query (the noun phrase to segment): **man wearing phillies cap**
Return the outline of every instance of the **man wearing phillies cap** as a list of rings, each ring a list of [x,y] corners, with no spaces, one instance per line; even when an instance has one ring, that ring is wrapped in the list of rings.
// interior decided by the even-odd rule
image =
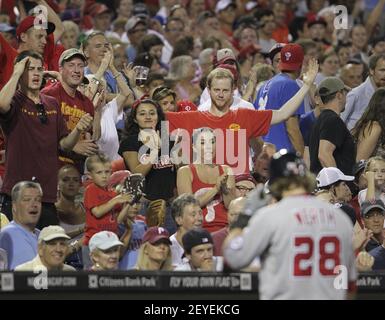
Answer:
[[[61,20],[48,4],[47,4],[45,0],[35,0],[34,2],[38,5],[45,6],[48,14],[47,21],[42,20],[40,17],[28,16],[20,22],[16,30],[16,34],[19,44],[18,50],[16,50],[0,35],[0,89],[7,83],[11,76],[13,71],[13,63],[18,53],[28,50],[36,51],[44,57],[45,66],[47,70],[58,70],[58,65],[56,57],[54,56],[55,44],[60,38],[64,29]]]
[[[294,96],[298,92],[300,88],[296,81],[300,74],[304,57],[304,53],[302,47],[297,44],[286,44],[281,51],[281,60],[278,66],[281,72],[265,83],[258,92],[257,97],[254,103],[255,108],[259,110],[273,110],[278,109]],[[304,105],[303,101],[295,113],[284,122],[271,126],[268,134],[264,137],[264,141],[274,144],[279,149],[283,148],[303,154],[304,148],[304,142],[299,127],[299,116],[304,113]]]

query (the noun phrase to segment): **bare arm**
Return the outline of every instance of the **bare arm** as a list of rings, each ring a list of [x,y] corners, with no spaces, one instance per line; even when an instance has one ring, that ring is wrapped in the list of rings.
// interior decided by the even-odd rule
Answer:
[[[375,199],[376,195],[375,180],[375,173],[371,171],[369,171],[365,173],[365,177],[367,180],[367,189],[366,196],[365,200],[370,200],[368,201]]]
[[[371,37],[376,26],[383,12],[383,11],[385,4],[385,0],[378,0],[377,4],[368,17],[366,21],[365,26],[367,32],[368,38],[372,38]]]
[[[13,73],[10,79],[0,92],[0,113],[4,114],[8,112],[10,110],[11,104],[12,99],[17,89],[18,83],[27,65],[28,60],[28,56],[15,65],[14,68]]]
[[[191,169],[187,166],[180,168],[177,173],[177,189],[178,195],[180,195],[184,193],[193,194],[192,187],[192,182]],[[219,191],[219,187],[215,186],[214,187],[209,189],[203,194],[195,197],[198,201],[201,208],[204,208],[216,195]]]
[[[148,174],[152,167],[152,161],[151,161],[147,164],[143,164],[139,161],[138,156],[138,152],[134,151],[125,151],[127,152],[123,152],[123,157],[126,164],[129,170],[133,173],[141,173],[144,177]],[[155,154],[155,151],[152,156],[156,158],[158,154],[157,150]]]
[[[313,83],[318,71],[318,64],[316,60],[312,59],[309,63],[308,70],[303,77],[303,85],[297,93],[289,100],[278,110],[273,110],[271,125],[276,124],[286,120],[295,113],[298,108],[302,102],[306,94],[307,94]]]
[[[64,31],[64,28],[62,22],[60,18],[53,9],[49,6],[45,0],[35,0],[35,2],[39,5],[45,6],[47,10],[48,16],[48,21],[53,23],[55,26],[55,30],[53,34],[54,36],[54,43],[55,43],[60,40],[62,35]]]
[[[76,126],[71,132],[70,134],[60,140],[59,145],[60,143],[60,148],[65,151],[71,151],[74,147],[78,141],[82,132],[85,132],[89,130],[92,124],[93,119],[89,114],[85,114],[79,121]]]
[[[132,197],[130,194],[121,194],[106,202],[106,203],[96,207],[92,208],[91,212],[96,218],[100,218],[102,217],[113,209],[117,204],[121,204],[129,202]]]
[[[188,166],[184,166],[180,168],[179,168],[177,172],[177,194],[180,195],[185,193],[190,194],[192,194],[192,176],[190,168]]]
[[[357,150],[356,161],[362,160],[362,159],[366,160],[370,158],[372,155],[374,151],[380,137],[382,131],[381,127],[377,121],[373,121],[372,127],[370,131],[367,125],[362,134],[360,134],[359,140],[357,144]]]
[[[336,146],[327,140],[320,139],[319,147],[318,158],[323,168],[324,167],[336,167],[336,163],[334,157],[333,158],[333,153],[336,147]]]
[[[110,69],[114,76],[117,82],[119,90],[119,94],[117,96],[118,113],[122,112],[125,105],[132,105],[134,102],[134,98],[132,92],[124,79],[123,75],[116,69],[114,65],[110,65]]]
[[[249,79],[244,93],[242,97],[242,99],[247,100],[245,101],[253,102],[255,99],[256,93],[256,89],[258,82],[257,83],[257,78],[256,65],[254,65],[251,69],[249,75]]]
[[[288,135],[289,138],[293,146],[296,151],[303,155],[304,151],[304,143],[301,131],[300,132],[298,117],[296,116],[291,116],[286,122],[286,127]]]
[[[226,166],[223,166],[225,171],[225,172],[228,176],[226,183],[226,189],[225,187],[226,192],[222,193],[223,200],[225,208],[229,208],[228,207],[230,203],[235,197],[235,178],[232,171],[230,167]]]
[[[127,215],[130,208],[131,207],[130,202],[132,201],[133,197],[132,195],[128,194],[128,195],[130,198],[129,202],[125,204],[118,215],[117,220],[118,223],[121,223],[127,219]]]

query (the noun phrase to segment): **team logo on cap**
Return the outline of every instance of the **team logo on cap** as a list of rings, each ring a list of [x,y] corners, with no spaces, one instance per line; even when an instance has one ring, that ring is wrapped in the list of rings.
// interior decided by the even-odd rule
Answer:
[[[158,234],[163,234],[165,231],[165,229],[161,227],[158,227]]]
[[[292,55],[290,52],[286,52],[285,55],[286,61],[290,60],[290,59]]]
[[[202,238],[202,243],[206,243],[209,242],[208,238]]]

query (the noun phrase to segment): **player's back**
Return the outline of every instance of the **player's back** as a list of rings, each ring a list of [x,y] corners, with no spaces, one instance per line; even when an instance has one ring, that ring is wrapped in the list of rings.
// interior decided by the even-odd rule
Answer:
[[[353,227],[351,222],[344,212],[327,203],[310,196],[295,196],[286,198],[274,206],[265,208],[258,212],[250,228],[254,232],[265,229],[261,233],[269,238],[267,248],[261,256],[262,268],[260,275],[260,295],[262,299],[345,299],[346,291],[341,286],[346,288],[350,280],[355,280],[356,274],[354,263],[354,254],[352,244],[352,237]],[[348,274],[344,282],[335,281],[338,272],[334,273],[334,268],[339,265],[345,266]]]

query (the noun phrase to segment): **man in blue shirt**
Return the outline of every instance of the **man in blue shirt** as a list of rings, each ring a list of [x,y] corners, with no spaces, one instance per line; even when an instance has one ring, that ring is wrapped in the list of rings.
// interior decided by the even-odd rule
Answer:
[[[16,184],[13,188],[11,193],[12,197],[12,201],[13,221],[1,230],[0,235],[0,248],[6,250],[8,261],[8,269],[12,270],[18,265],[26,262],[36,257],[38,249],[38,238],[40,231],[35,228],[40,217],[42,204],[42,190],[40,184],[28,181],[23,181]]]
[[[286,44],[281,51],[281,61],[278,66],[281,72],[265,83],[258,92],[257,97],[254,103],[255,108],[259,110],[279,109],[289,100],[295,95],[300,88],[295,80],[299,77],[303,61],[304,55],[302,47],[297,44]],[[268,134],[264,137],[264,141],[274,144],[278,150],[283,148],[303,154],[304,146],[303,138],[299,128],[299,116],[304,113],[304,106],[303,101],[297,111],[288,119],[284,122],[271,126]]]

